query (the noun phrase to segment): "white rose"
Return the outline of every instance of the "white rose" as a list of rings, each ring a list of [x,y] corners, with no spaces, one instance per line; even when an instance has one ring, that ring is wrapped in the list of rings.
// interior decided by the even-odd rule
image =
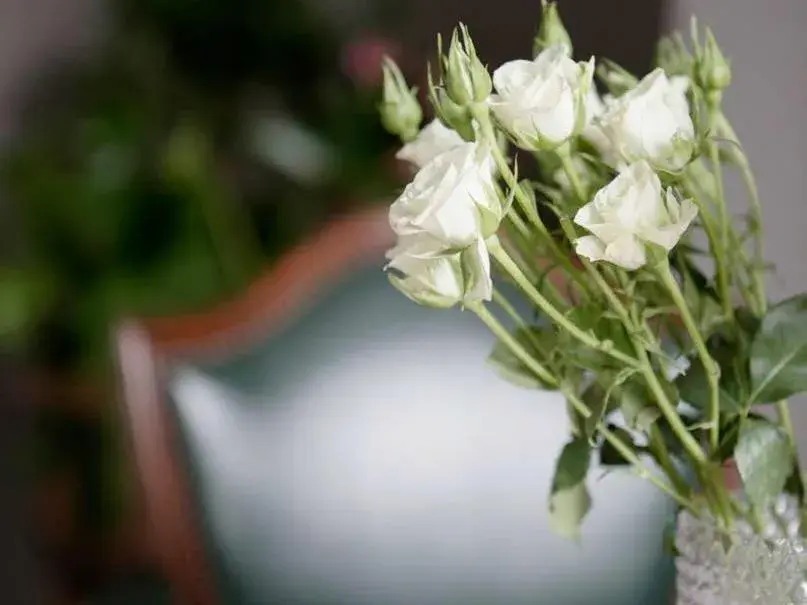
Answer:
[[[592,84],[594,62],[593,57],[588,63],[577,63],[569,57],[567,49],[562,45],[555,45],[541,52],[533,61],[518,60],[507,62],[494,72],[493,81],[496,92],[491,98],[490,106],[502,127],[509,132],[519,146],[531,150],[550,149],[559,145],[581,130],[586,120],[586,100]]]
[[[395,273],[390,275],[390,282],[405,295],[416,302],[429,306],[444,308],[451,307],[457,304],[489,300],[492,296],[492,281],[490,275],[490,260],[484,240],[479,239],[472,245],[459,252],[434,252],[434,243],[429,240],[428,234],[418,236],[405,236],[400,239],[397,246],[388,252],[387,256],[390,261],[387,267],[393,269]]]
[[[605,98],[601,98],[600,95],[595,86],[592,85],[586,97],[586,126],[591,125],[594,119],[599,117],[605,112],[607,104],[613,102],[613,97],[607,94]]]
[[[643,159],[651,163],[655,168],[672,172],[681,171],[689,161],[694,150],[695,138],[694,127],[689,114],[689,108],[685,93],[686,89],[684,80],[671,81],[660,67],[647,76],[633,89],[616,99],[597,122],[611,149],[621,161],[628,164]]]
[[[416,139],[408,143],[396,154],[396,158],[410,162],[420,169],[440,154],[455,148],[466,142],[455,131],[445,126],[439,120],[435,119],[421,130]]]
[[[474,143],[464,143],[438,156],[418,171],[413,180],[390,208],[389,216],[392,229],[400,236],[428,234],[444,248],[461,248],[473,244],[478,239],[487,237],[496,231],[505,211],[494,187],[493,159],[486,146]]]
[[[664,193],[659,177],[647,162],[640,161],[630,165],[611,182],[597,193],[592,202],[580,208],[574,219],[575,223],[587,229],[592,235],[579,238],[575,243],[576,253],[593,261],[604,260],[630,270],[638,269],[646,263],[645,244],[653,243],[669,251],[674,247],[697,214],[697,209],[691,200],[677,201],[670,187]]]
[[[674,75],[669,78],[672,88],[679,92],[685,96],[687,93],[690,86],[690,77],[683,75]]]
[[[618,165],[618,159],[609,139],[605,134],[601,126],[599,121],[601,117],[616,100],[612,95],[608,94],[601,98],[595,87],[593,85],[587,97],[587,116],[586,123],[580,135],[589,142],[600,154],[602,159],[606,164],[614,166]]]

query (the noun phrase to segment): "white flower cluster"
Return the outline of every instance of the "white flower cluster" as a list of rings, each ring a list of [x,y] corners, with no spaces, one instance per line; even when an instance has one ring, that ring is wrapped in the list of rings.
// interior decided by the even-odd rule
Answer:
[[[557,458],[548,504],[551,525],[562,535],[576,538],[592,503],[587,483],[593,451],[599,450],[601,465],[629,465],[702,520],[706,511],[725,534],[738,516],[750,516],[755,532],[768,534],[759,514],[785,490],[803,493],[786,398],[807,391],[807,357],[786,355],[807,343],[807,294],[770,306],[766,292],[761,203],[746,155],[722,107],[723,92],[731,82],[731,68],[708,27],[703,35],[693,20],[690,44],[677,32],[660,45],[656,69],[640,79],[606,58],[575,62],[572,43],[551,0],[542,0],[543,18],[533,46],[533,59],[509,61],[491,73],[478,56],[467,28],[460,24],[445,55],[441,48],[437,74],[428,73],[428,97],[438,118],[421,129],[422,114],[415,95],[394,63],[385,64],[386,86],[380,109],[386,127],[405,143],[397,156],[415,167],[416,175],[390,209],[389,219],[399,241],[388,253],[391,282],[418,303],[440,307],[462,306],[478,316],[498,340],[489,359],[503,377],[523,387],[560,390],[570,410],[571,435]],[[761,566],[735,539],[730,564],[719,568],[722,603],[778,602],[800,584],[800,570],[777,564],[758,577],[748,572]],[[724,186],[723,163],[740,170],[750,200],[748,228],[738,231]],[[510,292],[493,290],[491,260],[537,315],[534,319],[509,302]],[[688,566],[683,548],[679,596],[703,594],[701,572]],[[702,208],[700,222],[709,250],[693,251],[681,241]],[[750,509],[730,505],[732,459]],[[681,456],[709,498],[698,499],[671,456]],[[758,405],[777,402],[779,422],[747,415]],[[540,171],[531,179],[519,179],[519,163],[533,160]],[[667,478],[663,481],[644,463],[647,454]],[[711,536],[705,546],[726,551],[726,543]],[[601,98],[593,84],[594,72],[609,94]],[[620,411],[624,424],[612,426],[611,410]],[[697,592],[687,592],[687,578],[697,580]],[[513,327],[502,324],[496,311],[506,314]],[[801,497],[797,505],[804,517],[807,499]],[[711,260],[704,269],[695,254]],[[669,436],[677,442],[674,450],[667,447]]]
[[[506,164],[495,134],[494,124],[516,146],[532,153],[559,152],[578,138],[586,141],[598,153],[600,162],[618,175],[588,199],[580,200],[574,221],[590,233],[574,242],[576,253],[593,261],[606,261],[632,271],[645,265],[647,243],[672,250],[698,212],[691,201],[678,199],[672,189],[663,189],[658,173],[677,173],[687,166],[695,151],[696,137],[687,99],[688,78],[670,77],[661,69],[655,70],[622,95],[601,99],[593,85],[595,59],[578,63],[571,58],[569,44],[556,44],[542,49],[534,59],[509,61],[493,72],[491,93],[484,99],[451,101],[444,95],[434,94],[440,119],[433,121],[407,142],[396,156],[417,168],[417,174],[390,209],[390,224],[400,240],[388,254],[392,282],[406,295],[421,303],[444,307],[490,299],[492,290],[486,239],[495,234],[509,207],[497,184],[496,166]],[[485,81],[466,29],[462,29],[466,46],[452,44],[452,54],[460,58],[445,63],[449,69],[472,65],[476,80]],[[457,131],[444,125],[447,114],[470,128]],[[566,192],[571,186],[565,176],[556,180]],[[574,156],[573,165],[585,167],[585,162]],[[486,130],[479,116],[491,117]],[[475,134],[476,141],[467,141],[469,131]],[[453,75],[454,81],[462,81],[463,73]],[[505,180],[510,190],[515,182]]]

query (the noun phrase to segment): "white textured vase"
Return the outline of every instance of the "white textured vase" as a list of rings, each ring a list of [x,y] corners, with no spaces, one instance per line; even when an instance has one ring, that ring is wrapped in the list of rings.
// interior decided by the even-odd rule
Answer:
[[[731,548],[726,549],[727,536],[720,534],[711,519],[697,519],[685,511],[679,515],[676,538],[676,547],[679,554],[676,560],[677,578],[676,585],[677,605],[807,605],[807,595],[804,572],[804,542],[799,533],[800,526],[798,508],[795,498],[782,495],[766,513],[764,536],[755,535],[749,525],[741,520],[736,523]]]

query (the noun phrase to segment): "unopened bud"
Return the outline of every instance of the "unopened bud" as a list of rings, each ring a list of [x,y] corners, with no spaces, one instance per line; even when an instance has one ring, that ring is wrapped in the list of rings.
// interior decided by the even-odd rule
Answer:
[[[698,55],[696,75],[698,82],[705,91],[721,91],[730,85],[732,77],[730,65],[720,49],[711,30],[706,27],[702,52]]]
[[[443,57],[443,66],[446,90],[452,101],[458,105],[465,106],[485,101],[492,92],[492,83],[490,75],[487,69],[478,58],[474,45],[466,26],[461,23],[458,28],[454,30],[447,58]]]
[[[534,39],[533,48],[533,56],[536,57],[545,49],[556,45],[563,45],[571,57],[573,49],[571,39],[560,17],[556,2],[549,2],[542,0],[542,16],[538,31]]]
[[[412,140],[417,136],[422,118],[422,110],[416,96],[417,88],[409,88],[401,71],[397,65],[392,59],[385,57],[383,63],[384,82],[383,87],[383,97],[379,107],[382,123],[387,131],[398,136],[405,141]]]
[[[475,141],[475,135],[471,113],[470,109],[454,102],[446,91],[435,84],[432,77],[431,66],[428,66],[428,96],[438,118],[445,126],[454,130],[466,141]]]
[[[657,46],[655,63],[657,67],[661,67],[669,75],[692,76],[692,57],[687,49],[683,39],[679,32],[670,36],[662,37]]]
[[[601,59],[596,69],[598,77],[606,86],[611,94],[617,97],[634,88],[638,83],[638,79],[632,74],[611,60],[605,59]]]

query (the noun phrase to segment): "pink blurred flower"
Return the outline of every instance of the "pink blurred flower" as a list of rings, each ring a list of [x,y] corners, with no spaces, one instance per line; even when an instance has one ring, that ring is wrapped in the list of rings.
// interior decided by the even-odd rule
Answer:
[[[400,49],[398,44],[380,36],[371,34],[348,44],[342,50],[341,64],[343,70],[357,86],[364,88],[374,88],[382,85],[382,59],[386,55],[398,61]]]

